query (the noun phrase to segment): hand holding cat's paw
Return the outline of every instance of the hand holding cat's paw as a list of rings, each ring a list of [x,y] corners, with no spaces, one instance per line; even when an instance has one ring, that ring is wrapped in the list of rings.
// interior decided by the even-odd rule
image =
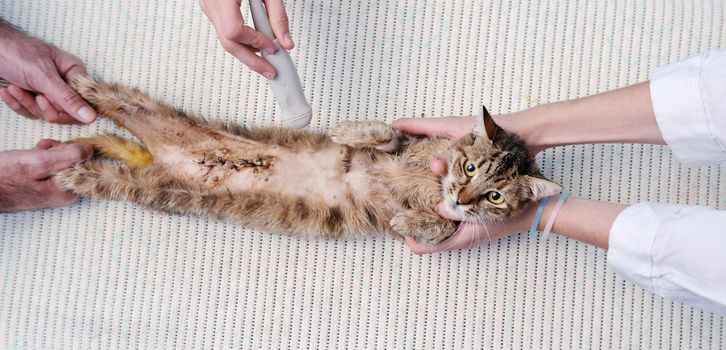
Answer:
[[[86,145],[76,144],[63,144],[54,140],[41,140],[33,150],[4,151],[0,153],[0,211],[10,211],[63,206],[72,203],[79,197],[75,194],[62,191],[54,182],[51,177],[54,173],[72,166],[78,162],[88,158],[92,152],[91,148]]]
[[[67,83],[87,74],[83,61],[75,55],[22,32],[0,22],[0,45],[3,49],[3,53],[0,57],[0,76],[10,83],[6,88],[0,88],[0,99],[17,113],[32,119],[42,119],[55,123],[91,123],[95,118],[96,114],[92,107],[77,94]]]
[[[407,210],[397,214],[391,219],[390,224],[394,232],[406,237],[407,240],[411,239],[420,242],[425,245],[433,245],[439,243],[453,234],[456,229],[456,224],[449,220],[444,219],[432,212],[412,210]]]
[[[340,123],[329,132],[331,139],[336,143],[346,145],[355,148],[374,148],[386,152],[394,151],[398,146],[398,138],[395,130],[385,123],[378,121],[365,121],[361,122],[345,121]]]

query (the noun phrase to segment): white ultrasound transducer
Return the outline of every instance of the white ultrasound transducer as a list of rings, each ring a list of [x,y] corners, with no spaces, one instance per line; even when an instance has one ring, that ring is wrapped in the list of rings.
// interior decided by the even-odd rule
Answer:
[[[302,128],[306,126],[310,123],[312,116],[312,108],[305,98],[300,80],[293,62],[286,49],[282,48],[279,44],[272,31],[267,12],[262,0],[249,0],[252,17],[255,29],[263,34],[272,40],[277,49],[274,54],[267,54],[262,51],[262,57],[268,61],[276,70],[277,74],[275,78],[269,81],[273,94],[277,102],[281,109],[281,113],[286,125],[291,128]]]

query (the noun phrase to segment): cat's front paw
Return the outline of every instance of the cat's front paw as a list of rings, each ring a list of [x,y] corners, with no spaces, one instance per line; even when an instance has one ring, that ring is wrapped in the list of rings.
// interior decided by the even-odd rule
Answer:
[[[452,235],[456,229],[455,223],[444,219],[432,212],[412,210],[407,210],[396,215],[391,219],[390,224],[394,232],[404,236],[408,236],[416,238],[420,243],[431,245],[437,244],[441,242]]]
[[[391,152],[397,149],[399,141],[395,130],[385,123],[378,121],[367,121],[361,122],[345,121],[340,123],[329,132],[331,139],[336,143],[345,145],[356,148],[374,148],[386,152]]]

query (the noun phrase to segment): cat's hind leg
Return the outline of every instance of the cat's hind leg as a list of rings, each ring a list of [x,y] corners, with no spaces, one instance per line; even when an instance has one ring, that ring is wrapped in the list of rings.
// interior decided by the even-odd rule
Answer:
[[[128,130],[153,150],[153,144],[174,144],[182,142],[194,142],[198,140],[207,138],[199,129],[207,126],[207,122],[202,118],[173,107],[137,89],[125,86],[121,84],[98,81],[83,77],[72,83],[73,88],[101,114],[111,119],[115,124]]]
[[[182,188],[173,179],[167,176],[159,169],[153,166],[142,168],[131,168],[112,160],[100,158],[93,158],[56,173],[53,178],[60,188],[87,197],[98,199],[104,199],[125,200],[143,204],[143,197],[151,197],[161,189]]]
[[[372,148],[387,152],[392,152],[397,150],[400,144],[400,140],[399,133],[394,129],[385,123],[378,121],[365,121],[359,122],[349,121],[345,121],[340,123],[329,132],[329,135],[335,143],[346,145],[355,148]]]
[[[53,179],[61,189],[94,199],[106,199],[128,201],[152,209],[167,212],[183,214],[214,216],[220,216],[219,209],[202,200],[219,197],[215,195],[206,195],[202,193],[193,191],[165,173],[162,168],[153,165],[142,168],[131,168],[107,159],[93,158],[54,174]]]
[[[296,236],[315,236],[327,238],[335,238],[343,235],[372,233],[375,225],[348,206],[329,206],[319,201],[297,196],[283,196],[279,194],[262,190],[243,191],[234,193],[226,191],[214,193],[192,190],[170,177],[160,168],[153,165],[143,168],[130,168],[111,160],[94,158],[56,173],[54,179],[61,189],[70,191],[83,196],[98,199],[125,200],[152,209],[170,213],[208,217],[274,232],[284,233]]]

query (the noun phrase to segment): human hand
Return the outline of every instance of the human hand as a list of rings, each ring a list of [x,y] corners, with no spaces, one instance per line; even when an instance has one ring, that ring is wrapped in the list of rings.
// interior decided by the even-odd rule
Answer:
[[[470,133],[475,123],[475,117],[471,116],[463,117],[452,117],[422,118],[402,118],[395,121],[392,125],[395,128],[410,134],[430,136],[436,136],[454,139],[458,139]],[[516,134],[524,139],[527,147],[532,154],[536,154],[545,149],[545,147],[540,145],[530,136],[529,127],[527,120],[539,113],[536,109],[530,109],[509,114],[505,114],[494,116],[493,118],[497,125],[508,132]]]
[[[273,79],[276,75],[276,69],[268,62],[254,52],[261,50],[268,54],[272,54],[277,50],[272,40],[250,26],[245,25],[240,9],[241,0],[200,0],[200,4],[204,13],[213,25],[218,38],[223,48],[253,70],[269,79]],[[295,47],[289,33],[289,24],[284,5],[283,0],[266,0],[265,5],[273,32],[279,43],[285,49],[290,50]]]
[[[92,146],[83,144],[66,144],[53,140],[44,139],[39,141],[33,150],[16,150],[0,152],[0,212],[64,206],[70,204],[78,199],[77,195],[60,190],[51,178],[53,174],[71,166],[91,156],[92,152]]]
[[[534,203],[527,208],[523,214],[509,221],[501,223],[487,223],[480,221],[461,221],[458,228],[453,235],[442,242],[435,245],[425,245],[420,243],[414,238],[408,236],[404,237],[405,242],[415,254],[425,254],[450,250],[465,249],[470,249],[515,233],[527,231],[535,216],[538,205]],[[434,157],[430,163],[430,167],[435,174],[442,177],[446,175],[447,171],[446,161]],[[453,221],[458,221],[460,218],[449,213],[443,203],[439,203],[434,209],[440,216]]]
[[[462,221],[454,234],[443,242],[435,245],[426,245],[419,243],[414,237],[404,237],[405,242],[415,254],[423,254],[458,249],[469,249],[514,233],[528,230],[537,209],[537,204],[529,206],[522,215],[512,220],[502,223],[491,223]],[[392,127],[410,134],[447,137],[453,139],[458,139],[470,133],[475,123],[474,117],[444,117],[442,118],[405,118],[394,121]],[[446,176],[448,169],[446,161],[435,156],[429,163],[432,172],[441,177]],[[447,211],[445,206],[440,203],[434,209],[440,216],[453,221],[461,220],[456,216],[452,215]]]
[[[421,118],[401,118],[394,121],[392,127],[407,133],[416,135],[437,136],[453,139],[458,139],[470,133],[475,125],[475,120],[473,116],[463,117],[449,116],[451,117]]]
[[[426,254],[451,250],[466,249],[471,249],[492,241],[505,237],[512,234],[527,231],[534,217],[538,204],[532,204],[526,210],[524,214],[512,220],[501,223],[490,223],[466,221],[462,221],[453,235],[440,243],[433,245],[427,245],[419,243],[414,237],[402,236],[402,239],[415,254]],[[436,206],[435,211],[441,216],[450,220],[455,221],[459,220],[454,216],[450,216],[441,203]]]
[[[53,123],[91,123],[95,118],[96,114],[92,107],[77,94],[67,83],[79,77],[87,75],[83,62],[76,56],[45,42],[26,34],[0,22],[0,76],[11,83],[5,88],[0,88],[0,98],[15,112],[32,119],[40,118]]]

